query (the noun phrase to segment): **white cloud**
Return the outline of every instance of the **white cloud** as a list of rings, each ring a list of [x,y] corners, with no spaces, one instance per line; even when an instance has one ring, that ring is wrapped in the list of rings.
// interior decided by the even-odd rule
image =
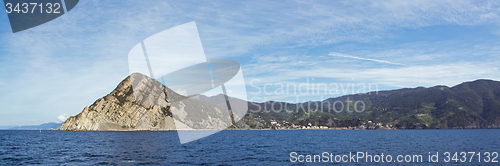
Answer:
[[[190,94],[185,90],[181,90],[183,89],[178,88],[175,92],[179,94],[184,96],[188,96]]]
[[[302,71],[297,71],[297,74],[308,75],[312,77],[319,77],[334,78],[346,81],[353,79],[360,81],[374,83],[398,88],[424,86],[428,87],[438,85],[454,86],[465,81],[472,81],[478,79],[489,79],[500,80],[500,76],[497,75],[500,71],[498,67],[494,66],[494,64],[474,63],[452,63],[450,64],[444,64],[424,66],[412,66],[396,68],[376,68],[359,70],[339,69],[326,69],[324,68],[316,70]]]
[[[355,70],[351,68],[320,67],[304,69],[295,69],[291,68],[286,72],[273,73],[272,75],[262,76],[250,76],[246,77],[248,89],[249,99],[253,101],[262,102],[266,100],[274,100],[296,102],[302,102],[311,100],[316,101],[323,99],[356,93],[361,93],[377,90],[389,90],[402,88],[429,87],[440,85],[451,87],[467,81],[471,81],[479,79],[483,79],[500,80],[500,69],[495,65],[499,62],[485,63],[466,63],[459,62],[455,63],[421,66],[402,66],[398,68],[372,68]],[[286,85],[290,84],[295,85],[305,84],[307,79],[316,86],[321,83],[325,83],[329,89],[334,88],[340,88],[340,92],[336,94],[332,94],[321,91],[321,93],[316,91],[315,87],[306,87],[302,90],[309,92],[304,95],[293,91],[284,92],[285,94],[277,94],[273,92],[281,86],[272,86],[277,84]],[[377,85],[375,89],[365,89],[360,92],[357,91],[360,88],[359,83],[366,85]],[[266,94],[252,86],[258,86],[261,91],[266,83],[270,83],[266,90],[272,94]],[[337,87],[330,84],[342,84],[345,88]],[[250,81],[257,79],[261,81],[254,81],[251,87]],[[350,89],[344,93],[343,88]],[[352,87],[356,83],[356,88]]]
[[[353,82],[376,83],[383,87],[391,89],[423,86],[428,87],[438,85],[454,86],[465,81],[472,81],[478,79],[487,79],[500,80],[498,64],[499,60],[494,55],[498,54],[495,44],[488,45],[474,46],[463,48],[466,43],[454,42],[448,43],[410,44],[397,45],[393,48],[383,49],[366,49],[355,53],[363,55],[370,55],[378,59],[357,57],[345,54],[332,54],[347,58],[331,58],[320,56],[313,57],[306,55],[281,55],[279,59],[284,61],[269,61],[269,59],[278,59],[272,55],[267,58],[260,58],[257,55],[250,64],[243,66],[247,85],[254,79],[261,79],[259,87],[266,83],[285,83],[290,82],[298,84],[305,81],[307,77],[312,78],[327,78],[326,81],[335,82]],[[379,58],[392,59],[409,63],[405,65],[392,65],[394,62],[379,60]],[[367,60],[367,62],[350,60],[349,58]],[[371,63],[370,61],[380,62],[378,63]],[[248,89],[252,91],[255,89]]]
[[[62,122],[66,121],[67,117],[68,118],[67,114],[62,114],[60,115],[56,118]]]

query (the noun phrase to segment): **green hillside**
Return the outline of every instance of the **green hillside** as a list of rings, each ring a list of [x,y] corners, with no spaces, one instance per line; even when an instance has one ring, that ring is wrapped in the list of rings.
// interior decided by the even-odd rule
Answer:
[[[272,120],[298,125],[308,125],[309,123],[319,126],[340,127],[359,126],[365,124],[369,121],[399,128],[404,128],[408,129],[421,128],[500,128],[500,82],[489,80],[475,80],[477,81],[467,82],[451,87],[444,86],[409,88],[388,91],[384,91],[361,94],[350,95],[329,99],[322,101],[295,104],[269,101],[264,103],[249,103],[249,112],[245,118],[248,121],[260,121],[263,126],[270,127],[268,123]],[[361,101],[365,104],[364,111],[360,112],[362,106],[359,102],[356,107],[359,112],[355,112],[355,101]],[[344,102],[344,109],[341,104],[337,103],[334,107],[330,105],[337,101]],[[354,102],[346,104],[347,99]],[[344,110],[341,112],[335,112],[335,110]]]

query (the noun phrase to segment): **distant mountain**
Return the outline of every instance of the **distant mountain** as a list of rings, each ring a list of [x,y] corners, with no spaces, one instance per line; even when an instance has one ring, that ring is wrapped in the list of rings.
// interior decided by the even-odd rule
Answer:
[[[46,123],[39,125],[22,126],[9,128],[9,130],[46,130],[53,129],[57,130],[61,125],[63,123],[59,123],[51,122],[50,123]]]
[[[422,87],[393,90],[350,95],[334,98],[330,98],[324,101],[310,102],[295,104],[269,101],[264,103],[249,103],[249,108],[256,110],[261,109],[261,112],[252,114],[252,116],[266,117],[270,119],[284,120],[293,123],[305,124],[310,123],[321,125],[332,126],[332,120],[337,119],[342,119],[347,120],[358,119],[391,125],[398,128],[500,128],[500,82],[491,80],[477,80],[470,82],[465,82],[450,88],[446,86],[438,86],[427,88]],[[363,101],[365,104],[365,110],[360,113],[354,111],[350,113],[346,111],[347,109],[354,110],[354,102],[348,105],[345,105],[347,98],[351,101]],[[342,105],[337,103],[336,108],[323,104],[322,108],[320,103],[329,103],[332,105],[337,101],[344,102],[344,107],[342,112],[338,113],[333,110],[342,110]],[[285,112],[285,110],[299,110],[291,113]],[[313,110],[322,110],[311,114],[307,113]],[[278,108],[286,104],[287,108]],[[272,108],[279,111],[272,111]],[[262,114],[264,111],[269,113]]]

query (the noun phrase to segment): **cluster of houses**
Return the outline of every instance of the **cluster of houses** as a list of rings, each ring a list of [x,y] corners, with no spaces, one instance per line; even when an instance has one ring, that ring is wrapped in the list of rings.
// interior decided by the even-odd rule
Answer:
[[[270,122],[272,130],[273,129],[329,129],[329,127],[325,126],[315,126],[310,123],[307,124],[309,125],[304,126],[300,125],[290,124],[290,123],[286,121],[282,121],[282,123],[280,123],[275,120],[271,119]]]
[[[373,123],[372,121],[368,121],[366,124],[366,127],[363,128],[368,129],[395,129],[391,126],[393,125],[384,125],[381,123]]]
[[[384,125],[381,123],[374,123],[371,121],[369,121],[365,124],[359,126],[339,127],[331,128],[333,127],[323,126],[319,126],[313,125],[310,123],[304,126],[300,125],[292,124],[286,121],[282,121],[281,123],[275,120],[271,119],[270,122],[270,128],[273,129],[393,129],[391,125]]]

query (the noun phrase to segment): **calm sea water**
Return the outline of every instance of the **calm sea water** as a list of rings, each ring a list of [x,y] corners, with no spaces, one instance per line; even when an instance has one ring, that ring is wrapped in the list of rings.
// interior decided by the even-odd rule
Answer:
[[[427,165],[429,151],[433,154],[439,152],[439,164],[445,164],[443,152],[500,152],[500,130],[268,130],[253,130],[251,131],[223,131],[196,141],[181,145],[178,140],[176,132],[87,132],[29,131],[0,131],[0,165],[29,164],[58,165],[140,165],[144,164],[163,165],[244,165],[254,164],[261,165],[287,165],[291,164],[290,152],[295,152],[299,155],[320,155],[324,152],[340,155],[349,155],[349,152],[355,153],[360,152],[376,155],[382,153],[392,155],[395,161],[397,155],[420,154],[424,156],[424,162],[418,163],[390,163],[391,165],[410,164]],[[357,163],[332,163],[336,164],[352,164],[385,165],[389,163],[368,163],[362,160]],[[468,164],[485,164],[484,162],[478,163],[475,157],[471,163],[454,163],[459,165]],[[488,163],[497,165],[499,163]]]

